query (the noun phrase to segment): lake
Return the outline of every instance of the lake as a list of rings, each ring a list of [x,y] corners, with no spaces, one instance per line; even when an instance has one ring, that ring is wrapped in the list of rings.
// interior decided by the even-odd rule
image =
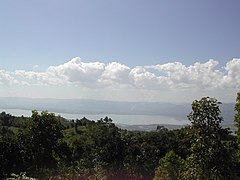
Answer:
[[[85,114],[59,113],[57,111],[56,115],[59,115],[67,119],[80,119],[84,117],[91,120],[97,120],[101,118],[103,118],[107,116],[112,119],[115,124],[137,125],[162,124],[180,125],[184,125],[189,124],[189,122],[186,117],[186,119],[177,119],[173,117],[168,116],[152,115],[129,115],[109,114]],[[0,112],[4,112],[17,116],[31,116],[32,112],[31,110],[13,109],[0,109]]]

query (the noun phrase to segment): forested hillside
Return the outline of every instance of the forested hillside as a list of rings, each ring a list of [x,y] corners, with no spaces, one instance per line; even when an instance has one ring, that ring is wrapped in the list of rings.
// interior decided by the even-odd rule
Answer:
[[[221,126],[223,120],[219,107],[219,103],[216,99],[205,97],[192,103],[192,110],[189,114],[188,118],[191,125],[175,130],[169,130],[162,126],[157,126],[155,131],[150,132],[136,131],[130,131],[118,128],[112,121],[111,118],[106,117],[103,119],[92,121],[85,118],[69,121],[52,113],[45,111],[41,112],[33,111],[31,117],[16,117],[4,112],[0,113],[0,177],[1,179],[13,176],[23,177],[27,176],[42,179],[111,179],[225,179],[240,179],[240,135],[239,131],[240,123],[240,95],[239,93],[235,107],[236,113],[235,119],[237,130],[236,135],[228,129]]]

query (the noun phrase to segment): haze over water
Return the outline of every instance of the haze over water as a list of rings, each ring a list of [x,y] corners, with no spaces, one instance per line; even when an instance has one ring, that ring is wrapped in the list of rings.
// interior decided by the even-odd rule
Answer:
[[[65,118],[70,120],[73,119],[80,119],[84,117],[85,117],[90,120],[99,120],[100,118],[104,118],[107,116],[112,119],[114,123],[119,124],[136,125],[140,125],[159,124],[164,124],[181,125],[185,125],[190,123],[188,122],[190,121],[181,119],[182,120],[178,120],[172,117],[167,116],[151,115],[128,115],[104,114],[92,115],[94,114],[79,114],[61,113],[56,113],[54,114],[59,115]],[[31,110],[11,109],[0,109],[0,112],[4,112],[9,113],[16,116],[31,116]]]

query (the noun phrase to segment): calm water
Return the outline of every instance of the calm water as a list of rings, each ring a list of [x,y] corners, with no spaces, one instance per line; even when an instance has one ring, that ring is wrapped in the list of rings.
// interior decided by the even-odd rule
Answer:
[[[106,114],[99,114],[95,115],[91,114],[80,114],[60,113],[55,113],[56,115],[60,115],[65,118],[70,119],[82,119],[80,118],[85,117],[88,119],[93,120],[97,120],[101,118],[103,118],[107,116],[114,120],[112,121],[117,124],[123,124],[134,125],[141,124],[145,125],[152,124],[165,124],[182,125],[189,124],[189,122],[188,120],[180,119],[178,120],[172,117],[168,116],[164,116],[154,115],[155,116],[147,115],[126,115]],[[0,109],[0,112],[6,111],[4,112],[9,113],[16,116],[22,116],[20,115],[27,116],[31,116],[32,113],[31,110],[11,109]]]

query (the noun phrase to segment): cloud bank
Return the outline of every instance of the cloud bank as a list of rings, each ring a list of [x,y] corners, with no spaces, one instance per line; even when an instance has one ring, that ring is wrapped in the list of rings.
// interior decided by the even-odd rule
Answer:
[[[156,90],[177,88],[181,89],[196,88],[202,89],[223,88],[240,88],[240,59],[234,59],[230,61],[223,67],[218,67],[218,61],[210,60],[205,63],[200,63],[196,62],[194,65],[187,66],[179,62],[146,66],[140,66],[132,68],[117,62],[113,62],[106,64],[99,62],[91,62],[85,63],[78,57],[77,57],[64,64],[57,66],[51,66],[44,72],[40,72],[20,70],[10,73],[3,70],[0,71],[0,82],[7,84],[11,84],[19,81],[18,78],[21,77],[23,81],[30,83],[38,83],[50,85],[56,85],[73,84],[81,86],[88,86],[96,88],[107,87],[109,86],[119,88],[124,87],[133,88],[152,89]]]
[[[37,71],[15,70],[13,73],[5,70],[0,70],[0,84],[10,86],[14,86],[14,84],[19,84],[23,86],[52,86],[56,87],[61,86],[72,86],[96,91],[106,89],[128,90],[134,92],[134,90],[153,91],[160,93],[161,92],[192,91],[190,92],[207,91],[216,91],[224,93],[240,90],[240,59],[233,59],[229,61],[222,67],[219,66],[219,62],[211,59],[204,63],[197,62],[189,66],[187,66],[179,62],[160,64],[145,66],[138,66],[131,68],[126,65],[116,62],[112,62],[107,64],[99,62],[84,62],[78,57],[77,57],[61,65],[48,67],[46,71],[41,72]]]

